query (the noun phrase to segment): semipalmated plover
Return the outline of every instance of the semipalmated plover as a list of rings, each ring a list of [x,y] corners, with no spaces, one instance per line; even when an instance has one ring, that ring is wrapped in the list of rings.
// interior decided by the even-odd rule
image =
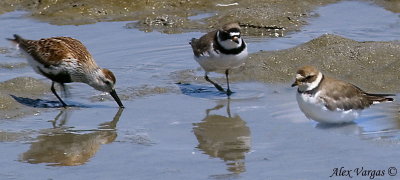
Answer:
[[[204,35],[199,39],[193,38],[190,43],[192,47],[195,59],[205,71],[205,79],[216,87],[220,91],[226,92],[228,96],[232,94],[229,85],[229,69],[236,68],[244,64],[248,54],[247,50],[247,46],[245,42],[241,37],[240,27],[238,23],[230,23],[225,25],[221,28],[217,30],[208,33]],[[227,90],[225,91],[221,86],[209,79],[208,74],[210,72],[214,72],[217,71],[225,71],[226,78],[227,82]]]
[[[100,68],[95,62],[93,58],[84,45],[78,40],[68,37],[60,37],[46,38],[38,40],[26,40],[17,35],[14,35],[14,39],[7,39],[17,44],[23,53],[27,55],[28,62],[36,72],[52,80],[51,90],[65,108],[67,105],[56,92],[54,86],[55,82],[59,83],[64,88],[64,83],[79,82],[85,83],[100,91],[109,92],[114,99],[122,109],[124,107],[117,94],[114,88],[116,81],[114,74],[109,70]]]
[[[386,96],[396,96],[393,94],[373,94],[365,92],[356,86],[347,82],[328,77],[323,74],[313,66],[305,66],[300,68],[297,72],[295,81],[291,87],[298,86],[297,99],[298,104],[302,112],[309,118],[322,123],[344,123],[352,121],[358,117],[363,109],[368,107],[373,104],[389,101],[393,101],[394,99]]]

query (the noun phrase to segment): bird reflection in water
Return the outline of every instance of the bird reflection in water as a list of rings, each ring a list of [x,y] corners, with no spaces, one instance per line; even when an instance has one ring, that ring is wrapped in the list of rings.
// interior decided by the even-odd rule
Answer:
[[[367,140],[374,140],[392,142],[398,142],[400,139],[400,113],[398,109],[398,105],[394,104],[382,104],[382,106],[372,108],[368,110],[357,120],[355,122],[343,124],[326,124],[316,123],[315,127],[324,131],[325,132],[332,132],[340,134],[353,135],[359,136],[361,138]]]
[[[81,165],[87,162],[99,149],[102,144],[107,144],[112,142],[117,138],[116,126],[123,111],[121,107],[114,117],[112,121],[100,124],[98,129],[83,131],[75,131],[62,128],[58,128],[52,129],[48,134],[37,136],[37,142],[32,143],[29,150],[21,155],[21,161],[34,164],[41,163],[46,163],[50,166],[72,166]],[[62,109],[53,122],[55,128],[58,121],[60,126],[67,121],[68,115],[68,109]]]
[[[249,152],[251,145],[250,129],[246,125],[245,121],[242,120],[239,115],[234,115],[232,118],[230,111],[230,99],[221,101],[218,105],[213,108],[206,110],[206,117],[199,123],[194,123],[193,131],[199,143],[197,147],[199,149],[211,157],[217,157],[225,161],[228,167],[228,170],[233,173],[238,174],[246,171],[244,159],[247,152]],[[214,114],[209,114],[213,111],[216,111],[224,107],[226,103],[226,112],[227,116],[225,116]]]

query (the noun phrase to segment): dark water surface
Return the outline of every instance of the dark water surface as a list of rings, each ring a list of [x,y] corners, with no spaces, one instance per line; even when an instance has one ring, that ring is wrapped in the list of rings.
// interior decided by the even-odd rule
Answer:
[[[0,15],[0,35],[4,38],[17,34],[29,39],[56,36],[71,36],[83,41],[100,66],[111,69],[117,77],[117,90],[124,99],[125,110],[118,110],[116,103],[110,100],[99,101],[97,97],[109,97],[84,84],[69,84],[72,96],[65,101],[81,106],[65,109],[52,109],[25,118],[0,121],[0,179],[31,179],[35,177],[42,179],[266,179],[327,179],[332,173],[334,168],[346,168],[387,169],[392,166],[399,168],[400,118],[398,102],[377,105],[365,111],[355,123],[338,126],[324,126],[306,119],[297,106],[294,90],[287,84],[265,84],[254,82],[232,83],[232,89],[236,92],[229,101],[208,84],[177,85],[170,75],[174,71],[199,68],[193,59],[188,40],[202,35],[198,32],[177,34],[146,33],[125,27],[126,22],[108,22],[77,26],[56,26],[26,18],[23,11]],[[333,33],[359,40],[399,40],[400,16],[370,4],[352,1],[321,7],[315,12],[320,15],[313,18],[303,31],[292,33],[282,38],[266,39],[248,37],[249,49],[253,52],[288,48],[307,41],[324,33]],[[1,68],[0,81],[22,76],[29,76],[45,80],[28,66],[16,68]],[[1,63],[25,63],[24,59],[15,53],[0,54]],[[165,93],[153,89],[157,87],[174,89]],[[6,40],[0,42],[0,47],[11,47]],[[55,100],[54,95],[50,94],[42,99]],[[384,179],[391,177],[386,173]]]

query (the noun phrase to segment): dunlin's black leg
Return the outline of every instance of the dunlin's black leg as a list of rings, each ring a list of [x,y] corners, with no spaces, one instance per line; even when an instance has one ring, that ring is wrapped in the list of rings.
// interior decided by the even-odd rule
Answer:
[[[64,98],[65,97],[69,97],[70,95],[69,89],[68,88],[64,83],[60,83],[63,93]]]
[[[228,96],[227,103],[227,110],[226,110],[229,118],[231,118],[230,104],[230,99]]]
[[[220,91],[225,92],[223,88],[221,86],[209,79],[208,74],[207,72],[205,75],[205,80],[206,80],[212,84]]]
[[[230,89],[229,80],[229,76],[228,78],[229,74],[229,70],[228,68],[225,72],[227,83],[227,92],[226,92],[229,97],[232,93],[232,91]]]
[[[54,83],[55,85],[54,80],[52,83],[51,90],[56,97],[58,98],[61,103],[62,103],[63,107],[67,107],[67,106],[64,102],[59,96],[56,92],[55,88],[54,87]]]
[[[59,113],[55,118],[54,120],[53,120],[49,122],[52,122],[53,126],[53,128],[61,127],[65,124],[68,119],[68,109],[62,109]],[[57,124],[58,121],[60,121],[58,125]]]

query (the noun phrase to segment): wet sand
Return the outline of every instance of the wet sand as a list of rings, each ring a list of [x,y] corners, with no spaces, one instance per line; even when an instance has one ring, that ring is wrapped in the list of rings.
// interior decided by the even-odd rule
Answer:
[[[40,112],[38,109],[24,105],[17,101],[17,99],[26,98],[30,98],[33,100],[46,94],[50,92],[50,85],[34,78],[28,77],[19,77],[0,83],[0,119],[7,119],[21,117],[32,114]]]
[[[395,13],[400,13],[400,5],[398,0],[389,1],[385,1],[375,0],[373,2],[385,8],[386,9]]]
[[[236,21],[246,28],[246,33],[250,35],[274,35],[275,30],[279,30],[284,29],[289,32],[301,29],[299,28],[306,23],[305,17],[310,17],[310,12],[317,7],[331,3],[338,2],[338,0],[320,1],[322,0],[310,0],[289,2],[284,0],[249,0],[234,2],[228,0],[215,2],[210,0],[190,1],[179,1],[175,0],[161,1],[154,0],[139,2],[126,1],[122,0],[110,1],[105,0],[99,1],[89,0],[77,2],[65,1],[36,1],[26,0],[17,2],[9,0],[1,1],[0,13],[16,10],[24,10],[30,12],[29,16],[53,24],[62,25],[66,25],[70,24],[75,25],[93,23],[104,21],[138,21],[127,25],[147,31],[157,30],[166,33],[175,33],[191,31],[206,30],[220,26],[220,21]],[[211,13],[211,17],[199,19],[191,18],[197,15]]]
[[[279,0],[247,0],[234,2],[227,0],[217,2],[208,0],[190,1],[181,1],[173,0],[161,1],[153,0],[142,2],[134,2],[122,0],[109,1],[103,0],[100,1],[88,0],[76,2],[66,1],[41,1],[25,0],[19,1],[5,0],[0,3],[0,14],[17,10],[21,10],[30,12],[28,16],[57,25],[77,25],[93,23],[105,21],[137,21],[133,23],[128,23],[128,27],[134,27],[147,31],[151,31],[155,29],[167,33],[174,33],[203,30],[209,30],[220,26],[220,21],[236,21],[246,28],[244,32],[250,35],[269,35],[276,36],[275,31],[283,29],[284,32],[298,31],[304,25],[308,23],[306,19],[314,15],[312,12],[318,7],[338,2],[341,0],[330,0],[326,1],[316,0],[291,1]],[[388,10],[396,13],[400,12],[400,7],[397,1],[372,1]],[[196,18],[198,16],[202,17],[202,13],[208,15],[202,18]]]

